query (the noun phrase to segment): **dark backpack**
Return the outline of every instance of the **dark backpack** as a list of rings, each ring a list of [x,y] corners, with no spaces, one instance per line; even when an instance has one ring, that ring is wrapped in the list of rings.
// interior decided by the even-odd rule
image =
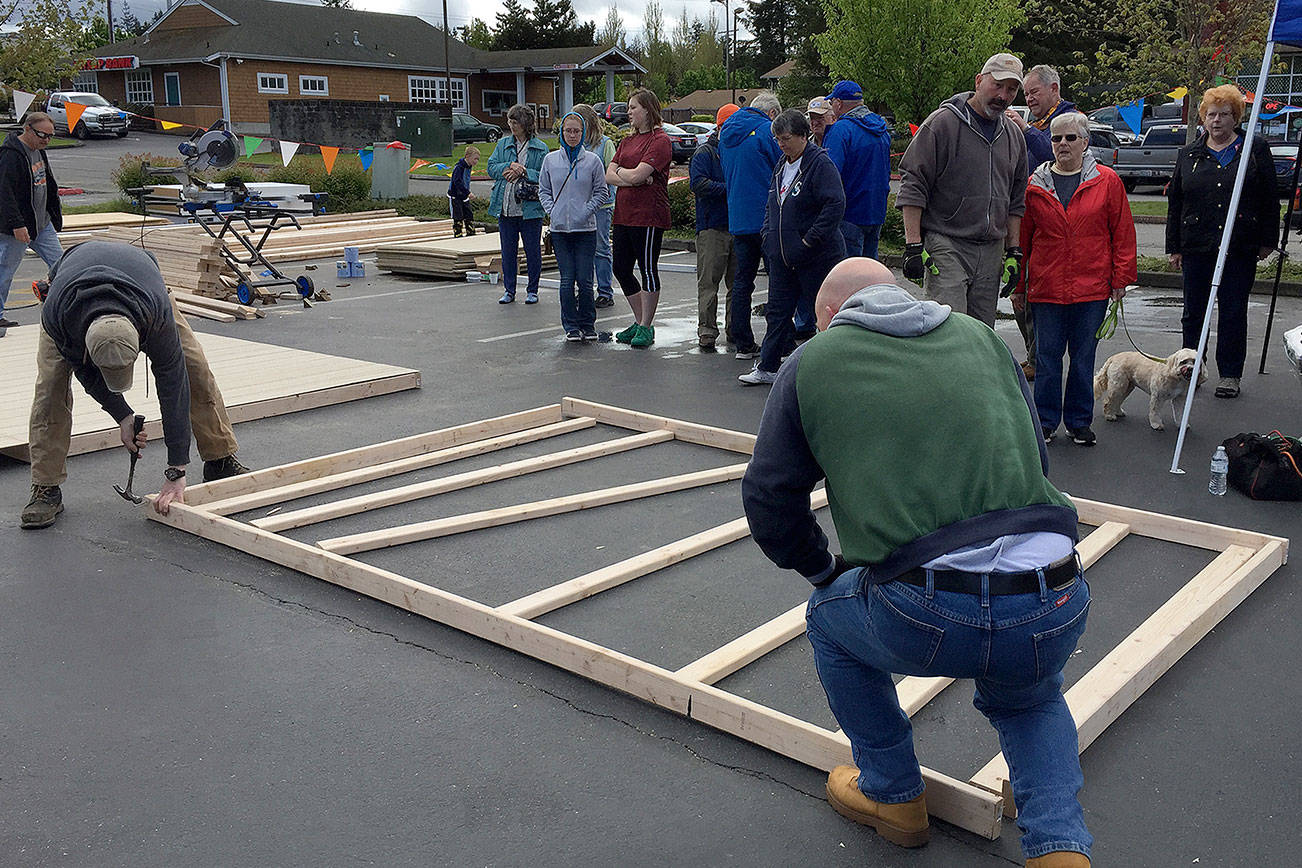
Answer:
[[[1265,436],[1254,433],[1241,433],[1222,442],[1229,459],[1228,484],[1256,500],[1302,500],[1302,440],[1284,435],[1276,430]]]

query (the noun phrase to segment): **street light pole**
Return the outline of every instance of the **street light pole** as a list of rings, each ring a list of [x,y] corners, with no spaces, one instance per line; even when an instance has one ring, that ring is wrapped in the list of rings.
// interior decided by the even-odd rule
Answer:
[[[445,57],[446,88],[449,106],[455,111],[455,105],[453,99],[450,65],[449,42],[448,23],[447,0],[443,0],[443,38]]]
[[[724,33],[725,77],[725,88],[732,88],[732,66],[731,59],[732,55],[729,34],[730,4],[729,0],[710,0],[713,2],[721,3],[725,6]],[[732,100],[735,104],[735,88],[732,95]]]
[[[106,10],[108,30],[108,39],[110,44],[115,44],[112,8],[112,0],[106,0]]]
[[[739,8],[733,11],[733,29],[732,42],[734,49],[734,56],[736,52],[737,34],[737,25],[739,16],[742,14],[742,9],[739,5]],[[730,85],[732,90],[731,96],[733,104],[736,104],[736,93],[735,80],[732,80]]]

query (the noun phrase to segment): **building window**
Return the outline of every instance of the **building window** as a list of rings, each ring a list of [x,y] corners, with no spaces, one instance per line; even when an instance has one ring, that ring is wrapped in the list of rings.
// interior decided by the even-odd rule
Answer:
[[[94,71],[82,71],[77,74],[73,80],[73,90],[78,92],[99,93],[98,88],[97,73]]]
[[[504,116],[515,102],[516,95],[515,91],[491,90],[483,90],[481,94],[482,106],[483,111],[490,116]]]
[[[409,76],[409,102],[435,102],[444,103],[451,102],[454,111],[466,112],[466,83],[464,78],[453,78],[451,82],[452,88],[451,99],[448,98],[447,77]]]
[[[300,76],[299,83],[300,94],[306,96],[329,96],[328,78],[324,76]]]
[[[152,82],[152,71],[147,69],[128,70],[125,75],[126,93],[126,101],[131,104],[140,105],[152,105],[154,101]]]
[[[258,93],[288,94],[288,80],[286,74],[260,72],[258,75]]]

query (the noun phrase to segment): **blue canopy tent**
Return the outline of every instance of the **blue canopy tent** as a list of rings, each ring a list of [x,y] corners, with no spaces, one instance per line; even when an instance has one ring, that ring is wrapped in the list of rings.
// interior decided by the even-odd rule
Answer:
[[[1239,162],[1229,207],[1229,217],[1225,225],[1213,273],[1209,298],[1198,345],[1194,368],[1186,398],[1170,472],[1183,473],[1179,464],[1195,392],[1192,384],[1197,382],[1206,349],[1214,309],[1224,270],[1229,244],[1236,219],[1249,160],[1244,156]],[[1274,55],[1275,45],[1282,44],[1302,47],[1302,0],[1276,0],[1269,37],[1265,47],[1258,82],[1241,153],[1249,153],[1262,113],[1268,74]]]

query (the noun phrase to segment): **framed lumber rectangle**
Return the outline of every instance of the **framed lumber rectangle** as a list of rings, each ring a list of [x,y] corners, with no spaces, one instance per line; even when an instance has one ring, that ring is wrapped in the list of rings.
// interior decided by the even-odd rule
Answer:
[[[304,543],[279,532],[387,506],[676,440],[749,456],[754,449],[754,435],[566,397],[558,404],[347,450],[186,489],[186,503],[173,503],[167,517],[148,511],[149,518],[390,604],[569,671],[824,771],[852,761],[846,736],[719,688],[716,683],[804,633],[804,605],[773,613],[769,619],[674,671],[534,621],[540,616],[749,536],[746,520],[740,517],[494,607],[356,559],[349,554],[694,488],[739,479],[746,464],[736,464],[542,500]],[[1081,523],[1096,527],[1076,547],[1087,570],[1127,536],[1140,536],[1217,551],[1215,558],[1066,693],[1084,749],[1136,699],[1286,560],[1288,541],[1281,538],[1075,498]],[[1014,815],[1006,765],[998,756],[966,781],[924,767],[928,808],[932,816],[992,840],[1000,834],[1004,815]],[[565,434],[600,425],[638,432],[610,440],[283,512],[280,504]],[[896,685],[902,707],[912,716],[952,682],[945,678],[905,678]],[[275,513],[245,522],[240,513],[275,505]],[[827,493],[817,489],[810,497],[814,510],[827,506]]]
[[[196,332],[226,405],[229,418],[233,424],[420,387],[420,372],[412,369],[216,335]],[[40,329],[38,325],[10,328],[0,346],[0,365],[7,374],[0,382],[0,454],[22,461],[28,461],[28,422],[36,378],[36,347]],[[69,454],[73,455],[121,446],[120,431],[111,418],[82,390],[79,382],[73,377],[73,427]],[[146,416],[145,434],[152,439],[162,437],[161,416],[153,383],[146,385],[149,365],[142,363],[135,367],[135,382],[125,396],[134,410]]]

